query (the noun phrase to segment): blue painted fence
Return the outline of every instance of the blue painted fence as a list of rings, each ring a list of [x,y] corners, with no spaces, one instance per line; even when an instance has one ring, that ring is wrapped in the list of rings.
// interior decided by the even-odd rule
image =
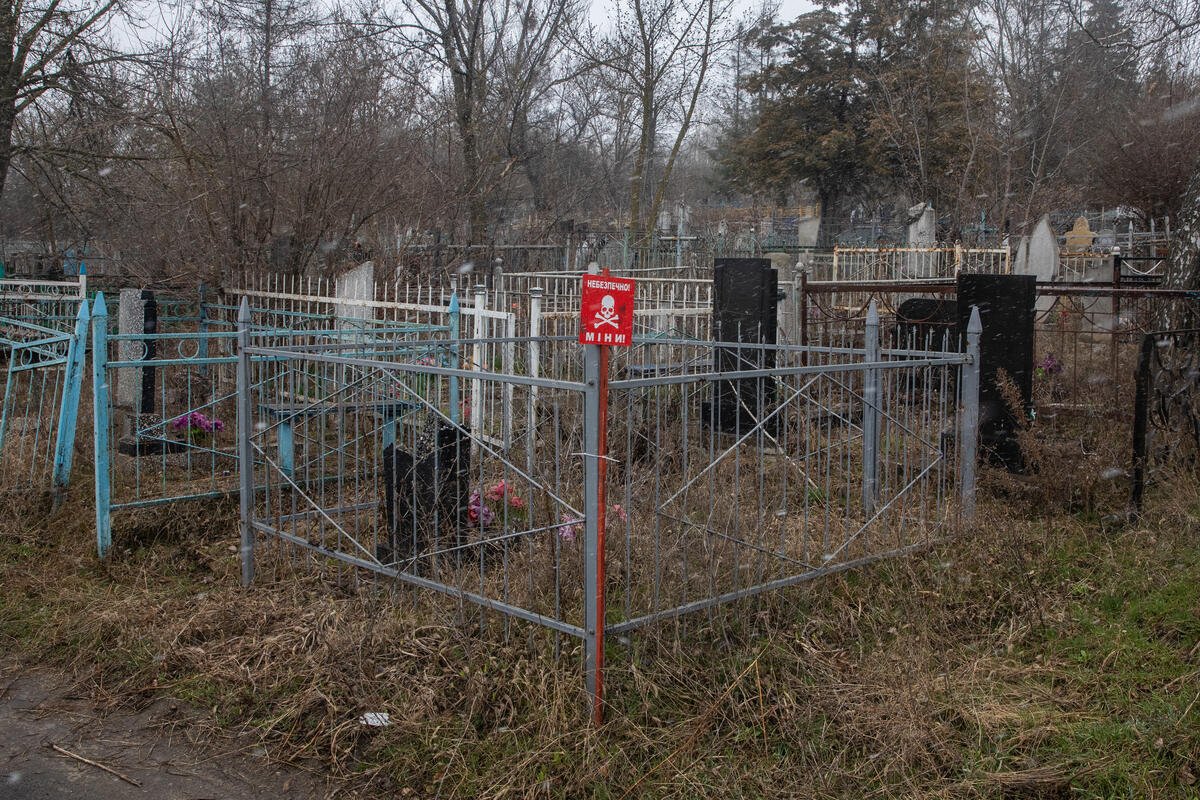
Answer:
[[[92,373],[93,395],[97,550],[103,558],[111,545],[114,512],[182,501],[229,497],[238,494],[237,435],[239,424],[236,395],[237,333],[229,306],[201,303],[193,309],[172,309],[158,316],[159,330],[153,333],[114,333],[105,297],[99,294],[92,315],[93,354]],[[350,320],[246,306],[254,340],[277,347],[299,346],[317,341],[359,358],[451,358],[453,347],[446,337],[459,327],[456,313],[448,326]],[[278,409],[253,409],[259,425],[272,425],[279,433],[279,456],[294,464],[294,443],[287,439],[292,413]],[[313,387],[292,387],[298,403]],[[340,379],[353,383],[354,375],[345,373]]]
[[[89,321],[88,303],[77,302],[73,329],[65,331],[17,318],[0,316],[0,356],[5,374],[0,410],[0,478],[5,491],[52,490],[58,499],[68,485],[72,468]]]

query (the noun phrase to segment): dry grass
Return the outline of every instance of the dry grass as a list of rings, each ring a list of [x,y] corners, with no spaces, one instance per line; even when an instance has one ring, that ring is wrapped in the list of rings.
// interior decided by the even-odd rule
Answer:
[[[551,636],[467,610],[419,601],[410,590],[380,587],[338,568],[307,569],[263,555],[263,580],[248,592],[238,587],[235,505],[197,504],[142,511],[118,525],[112,561],[96,563],[87,485],[74,486],[71,501],[47,518],[37,497],[15,510],[0,542],[0,645],[27,659],[59,664],[112,704],[142,704],[165,694],[198,708],[186,732],[202,740],[229,730],[254,734],[276,758],[341,775],[347,793],[425,797],[1189,797],[1200,774],[1200,731],[1196,699],[1200,682],[1200,558],[1194,518],[1200,491],[1189,485],[1153,499],[1141,525],[1105,533],[1085,515],[1026,516],[1024,503],[986,502],[976,531],[922,555],[828,578],[810,587],[688,619],[609,644],[608,721],[600,730],[587,726],[577,647],[565,639],[558,659]],[[356,719],[365,711],[388,711],[392,726],[366,729]]]

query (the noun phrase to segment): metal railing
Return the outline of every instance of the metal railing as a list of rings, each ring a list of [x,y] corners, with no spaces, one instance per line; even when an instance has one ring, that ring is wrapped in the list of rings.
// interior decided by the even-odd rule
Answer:
[[[68,484],[72,467],[88,325],[88,306],[85,301],[76,304],[75,330],[67,332],[8,317],[0,317],[0,356],[3,360],[5,373],[0,421],[0,453],[6,489],[34,490],[54,488],[56,499]]]
[[[81,273],[76,281],[63,281],[20,279],[0,279],[0,317],[66,332],[74,330],[80,303],[87,298],[87,273]]]
[[[1199,330],[1173,330],[1148,333],[1142,337],[1137,363],[1135,403],[1132,433],[1132,460],[1130,506],[1135,513],[1141,513],[1146,488],[1160,480],[1173,469],[1190,468],[1195,469],[1200,452],[1200,356],[1196,346]]]
[[[398,351],[356,355],[345,345],[302,336],[276,343],[252,328],[248,303],[241,311],[238,405],[244,581],[263,569],[335,563],[451,598],[458,614],[467,606],[530,622],[582,643],[589,696],[601,694],[605,631],[623,633],[909,551],[952,532],[973,512],[975,447],[978,419],[978,317],[965,354],[881,348],[877,315],[866,348],[767,346],[642,337],[627,351],[610,354],[545,335],[504,340],[515,351],[510,370],[475,361],[421,362]],[[456,394],[461,384],[505,410],[499,417],[462,413]],[[542,374],[537,349],[551,347],[560,359],[551,377]],[[467,353],[484,341],[451,342],[451,352]]]
[[[847,281],[891,280],[916,280],[951,277],[961,272],[989,274],[1010,274],[1012,269],[1010,250],[1006,248],[970,248],[955,245],[923,248],[913,247],[863,247],[835,248],[828,273],[820,271],[811,272],[811,277],[816,280]]]
[[[111,544],[113,512],[174,502],[235,496],[239,489],[237,474],[236,329],[222,328],[219,305],[203,307],[190,330],[173,329],[143,333],[110,333],[107,307],[102,293],[97,299],[92,318],[93,351],[92,366],[97,548],[103,558]],[[361,356],[402,345],[409,358],[439,358],[448,328],[442,326],[393,324],[364,326],[357,321],[294,313],[284,316],[273,308],[253,316],[250,323],[260,335],[277,344],[306,336],[308,341],[343,344]]]

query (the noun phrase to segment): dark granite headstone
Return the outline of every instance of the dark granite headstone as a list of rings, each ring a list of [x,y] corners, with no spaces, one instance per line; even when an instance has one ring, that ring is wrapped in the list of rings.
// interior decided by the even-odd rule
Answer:
[[[743,343],[751,347],[717,346],[714,353],[714,369],[720,372],[774,368],[776,351],[755,346],[776,344],[778,291],[778,275],[768,258],[719,258],[715,261],[713,305],[713,339],[718,342]],[[715,388],[715,398],[704,417],[714,429],[730,432],[747,431],[773,409],[776,396],[775,380],[767,378],[745,378],[718,382]]]
[[[958,349],[958,313],[956,300],[943,297],[933,298],[910,298],[902,302],[897,309],[896,347],[904,349],[931,350],[937,351]]]
[[[983,330],[980,342],[981,362],[980,387],[980,440],[983,451],[994,462],[1012,472],[1023,472],[1026,464],[1015,434],[1019,425],[1018,414],[1028,416],[1032,409],[1033,352],[1036,291],[1036,277],[1031,275],[1000,275],[960,274],[958,278],[957,303],[960,331],[966,331],[972,306],[979,308]],[[1001,386],[1001,374],[1012,380],[1016,388],[1018,409],[1006,401]]]
[[[147,366],[142,368],[142,373],[140,411],[144,414],[155,412],[156,375],[154,366]],[[157,305],[154,292],[148,289],[141,292],[143,316],[143,332],[148,335],[157,334],[158,330]],[[146,339],[145,359],[152,362],[156,358],[157,352],[157,342],[153,339]]]
[[[438,423],[434,434],[425,442],[421,436],[409,451],[393,445],[385,447],[382,454],[384,501],[388,542],[379,548],[378,557],[385,562],[399,558],[418,558],[437,542],[452,540],[439,535],[444,532],[452,534],[455,545],[462,545],[461,533],[467,522],[463,515],[468,502],[467,496],[470,458],[470,437],[453,425]]]

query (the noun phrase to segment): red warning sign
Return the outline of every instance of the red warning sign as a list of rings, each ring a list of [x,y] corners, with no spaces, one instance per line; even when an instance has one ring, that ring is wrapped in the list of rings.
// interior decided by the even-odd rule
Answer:
[[[586,344],[628,346],[632,345],[632,330],[635,283],[633,279],[610,276],[606,270],[601,274],[586,274],[582,276],[582,294],[579,342]]]

